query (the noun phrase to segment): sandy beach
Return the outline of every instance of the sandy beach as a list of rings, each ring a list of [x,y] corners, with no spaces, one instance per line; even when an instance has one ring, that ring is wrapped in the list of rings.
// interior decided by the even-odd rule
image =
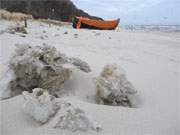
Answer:
[[[178,135],[180,132],[179,120],[180,120],[179,98],[180,78],[180,68],[179,64],[180,52],[180,32],[171,32],[167,33],[163,32],[132,31],[123,29],[112,31],[102,30],[104,31],[94,30],[78,30],[74,29],[69,26],[62,26],[62,27],[51,25],[51,27],[47,24],[35,21],[29,21],[27,30],[28,34],[17,33],[13,34],[6,32],[6,29],[15,25],[15,23],[10,21],[0,20],[0,63],[1,61],[0,69],[1,81],[6,75],[8,67],[8,62],[15,48],[15,44],[27,43],[33,46],[45,44],[56,47],[59,51],[64,53],[70,57],[78,57],[85,61],[90,65],[92,72],[88,73],[88,74],[80,72],[73,73],[72,78],[65,83],[65,88],[68,90],[73,91],[74,96],[69,96],[64,99],[81,108],[97,121],[102,126],[102,130],[98,132],[94,131],[82,132],[79,131],[75,132],[59,129],[49,129],[45,128],[35,121],[22,111],[23,98],[22,95],[0,101],[0,111],[1,115],[0,119],[0,130],[2,135],[30,135],[34,134],[43,135],[60,135],[88,134],[93,135],[97,134],[104,135],[160,135]],[[126,72],[128,78],[136,88],[138,100],[134,102],[138,105],[134,108],[115,106],[99,105],[94,102],[95,88],[93,81],[93,78],[98,76],[104,65],[114,63],[123,68]],[[3,88],[8,85],[4,83]]]

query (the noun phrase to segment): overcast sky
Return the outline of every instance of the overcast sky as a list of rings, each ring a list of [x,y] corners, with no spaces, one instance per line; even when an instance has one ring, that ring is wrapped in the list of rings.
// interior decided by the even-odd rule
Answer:
[[[101,17],[105,19],[108,19],[121,18],[121,24],[155,24],[176,25],[180,25],[180,0],[72,0],[77,7],[89,13],[89,14]]]

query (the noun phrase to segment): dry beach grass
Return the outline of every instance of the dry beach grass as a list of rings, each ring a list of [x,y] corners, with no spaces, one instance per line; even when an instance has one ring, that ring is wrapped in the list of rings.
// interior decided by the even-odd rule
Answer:
[[[33,19],[33,16],[31,15],[18,12],[11,12],[1,9],[0,12],[0,19],[10,20],[17,21],[21,21],[25,19],[23,18],[29,19]]]

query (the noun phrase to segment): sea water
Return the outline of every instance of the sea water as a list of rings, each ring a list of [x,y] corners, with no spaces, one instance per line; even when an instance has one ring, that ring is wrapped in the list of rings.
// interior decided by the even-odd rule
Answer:
[[[155,31],[170,32],[180,32],[180,25],[122,25],[124,26],[120,26],[118,27],[130,30],[136,30],[151,31]]]

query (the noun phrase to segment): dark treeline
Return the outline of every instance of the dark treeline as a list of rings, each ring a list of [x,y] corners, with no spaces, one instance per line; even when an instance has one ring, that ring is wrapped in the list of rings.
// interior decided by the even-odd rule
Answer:
[[[92,19],[101,19],[101,18],[93,16],[90,15],[82,10],[78,9],[73,3],[72,1],[68,0],[1,0],[0,3],[1,1],[0,5],[1,9],[5,9],[11,12],[21,12],[33,15],[34,18],[54,19],[58,20],[71,22],[74,17],[75,16],[79,16],[88,17]]]

